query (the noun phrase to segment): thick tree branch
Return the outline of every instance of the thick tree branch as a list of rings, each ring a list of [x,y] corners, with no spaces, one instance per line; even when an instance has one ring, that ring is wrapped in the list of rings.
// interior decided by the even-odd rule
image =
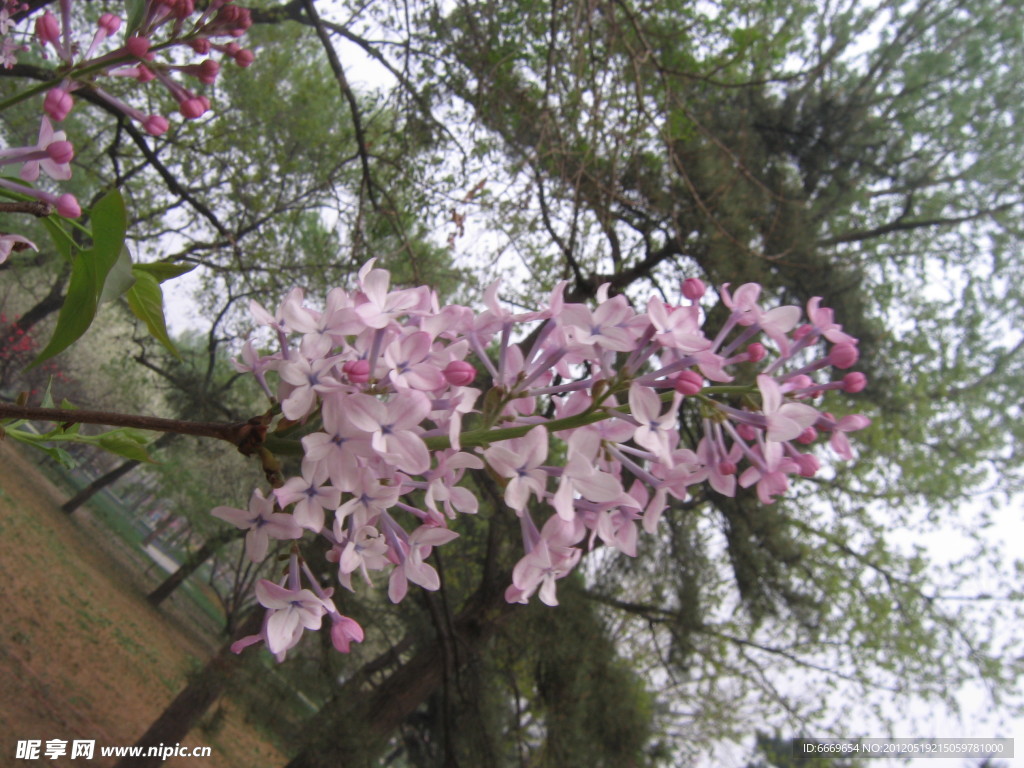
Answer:
[[[262,444],[266,431],[262,417],[256,417],[245,422],[228,423],[212,422],[197,422],[83,409],[68,409],[33,407],[0,402],[0,419],[18,419],[53,422],[65,425],[82,424],[92,424],[188,435],[218,439],[230,442],[246,454],[253,452]]]

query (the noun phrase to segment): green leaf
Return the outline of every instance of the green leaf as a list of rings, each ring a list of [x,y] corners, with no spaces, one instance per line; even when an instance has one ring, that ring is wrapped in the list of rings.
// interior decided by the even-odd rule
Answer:
[[[57,252],[66,260],[70,262],[72,259],[72,254],[76,247],[74,242],[70,235],[58,222],[56,217],[51,216],[43,219],[42,222],[49,233],[52,241]]]
[[[115,188],[106,194],[92,209],[91,218],[93,241],[93,250],[95,254],[98,283],[97,299],[108,275],[117,263],[122,254],[127,228],[127,213],[124,201],[119,191]]]
[[[70,469],[76,467],[76,462],[69,453],[62,448],[55,446],[47,446],[38,436],[23,430],[17,429],[8,429],[5,434],[11,438],[45,453],[64,467]]]
[[[142,21],[143,15],[146,5],[145,0],[125,0],[127,20],[126,25],[125,38],[130,37],[139,27]]]
[[[145,434],[136,430],[124,428],[109,431],[96,437],[96,444],[107,451],[126,458],[142,462],[152,462],[145,448],[148,439]]]
[[[92,209],[93,247],[73,259],[68,291],[58,317],[57,325],[48,344],[28,368],[34,367],[60,353],[83,335],[92,323],[108,277],[122,255],[127,225],[127,215],[123,199],[115,188],[105,195]]]
[[[134,265],[133,270],[144,272],[151,275],[160,283],[180,276],[192,271],[198,265],[192,264],[183,264],[163,262],[153,262],[155,263],[138,264]]]
[[[127,246],[123,246],[116,262],[110,272],[105,282],[98,303],[106,303],[119,297],[129,290],[135,281],[130,253]]]
[[[98,295],[94,256],[91,250],[80,254],[73,261],[67,294],[58,316],[57,325],[49,342],[28,368],[34,367],[60,353],[84,334],[91,324],[96,312]]]
[[[181,359],[168,334],[164,315],[162,290],[156,278],[147,272],[137,268],[142,265],[137,265],[132,269],[136,279],[135,284],[127,291],[126,298],[133,314],[145,323],[151,335],[155,338],[177,357]]]

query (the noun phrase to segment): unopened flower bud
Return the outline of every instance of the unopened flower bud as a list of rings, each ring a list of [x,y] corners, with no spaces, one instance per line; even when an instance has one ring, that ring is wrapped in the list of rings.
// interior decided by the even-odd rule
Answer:
[[[59,88],[48,91],[45,97],[43,108],[47,115],[53,120],[58,122],[64,119],[71,110],[73,106],[73,99],[70,94],[66,90]]]
[[[342,368],[343,372],[352,383],[360,384],[369,381],[370,377],[370,366],[368,361],[364,359],[349,361],[343,364]]]
[[[195,8],[194,3],[190,0],[171,0],[165,4],[170,8],[171,15],[177,18],[182,19],[188,18],[194,12]]]
[[[684,370],[678,374],[673,384],[675,390],[685,396],[691,396],[697,394],[702,389],[704,381],[702,376],[694,370]]]
[[[208,103],[201,97],[194,97],[186,99],[181,102],[179,111],[186,119],[195,119],[203,115],[208,110]]]
[[[117,15],[109,13],[105,13],[100,16],[98,23],[99,28],[108,36],[114,35],[120,27],[121,23],[121,19]]]
[[[59,51],[59,44],[61,33],[60,24],[56,17],[48,10],[40,17],[36,19],[35,26],[35,33],[41,44],[44,46],[48,43],[53,45]]]
[[[692,301],[696,301],[703,297],[706,291],[706,286],[699,278],[687,278],[682,285],[682,292],[684,297]]]
[[[252,64],[254,60],[254,55],[252,51],[248,49],[240,49],[233,57],[235,62],[239,67],[246,68]]]
[[[718,472],[721,474],[726,476],[733,475],[737,472],[737,467],[735,463],[727,460],[718,463]]]
[[[208,38],[202,37],[198,37],[188,42],[188,44],[197,54],[204,55],[208,55],[211,49],[211,44]]]
[[[147,83],[154,79],[157,75],[150,69],[143,65],[139,65],[137,68],[136,80],[141,83]]]
[[[155,136],[161,135],[167,131],[169,127],[167,119],[160,115],[152,115],[145,120],[143,124],[144,128],[148,134]]]
[[[791,392],[804,389],[813,386],[814,382],[807,374],[798,374],[790,378],[782,385],[781,390],[784,392]]]
[[[75,197],[70,194],[65,194],[57,198],[56,206],[57,212],[60,216],[67,218],[78,218],[81,214],[81,209]]]
[[[853,394],[861,392],[867,385],[867,378],[863,373],[857,372],[852,372],[845,375],[843,379],[843,391],[847,393]]]
[[[127,39],[125,43],[125,49],[133,56],[139,59],[145,59],[150,47],[150,41],[146,37],[134,36]]]
[[[197,75],[198,79],[205,84],[210,84],[214,83],[219,73],[220,65],[212,59],[206,59],[199,65]]]
[[[454,386],[462,387],[470,385],[475,379],[477,371],[470,363],[460,360],[456,360],[449,363],[444,370],[443,374],[448,383]]]
[[[765,347],[760,342],[753,342],[747,346],[746,352],[747,352],[749,362],[758,362],[764,358],[766,353]]]
[[[842,370],[849,368],[857,362],[859,358],[859,351],[856,345],[848,342],[840,342],[832,347],[828,357],[829,364]]]
[[[800,475],[804,477],[813,477],[820,468],[820,461],[812,454],[800,454],[794,457],[799,469]]]
[[[739,436],[745,440],[752,441],[756,439],[757,431],[753,426],[745,423],[736,424],[736,431]]]
[[[795,329],[792,334],[793,340],[800,340],[815,330],[811,324],[804,324]]]
[[[817,430],[812,426],[805,429],[796,439],[797,442],[805,445],[813,442],[817,437]]]
[[[61,164],[69,163],[73,159],[74,155],[73,145],[68,141],[53,141],[46,147],[46,151],[50,159],[56,163]]]

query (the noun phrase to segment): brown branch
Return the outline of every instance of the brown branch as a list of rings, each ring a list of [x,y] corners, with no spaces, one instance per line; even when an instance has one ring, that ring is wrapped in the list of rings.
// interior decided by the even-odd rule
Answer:
[[[329,35],[315,8],[314,0],[302,0],[305,10],[321,42],[331,68],[342,94],[350,109],[355,136],[362,168],[364,183],[371,202],[375,210],[379,208],[369,164],[369,153],[359,107],[356,97],[349,84],[343,67],[334,48]]]
[[[0,203],[0,212],[11,213],[28,213],[38,217],[45,217],[51,214],[54,210],[53,206],[48,203],[37,201],[25,201],[23,202],[18,202]]]
[[[218,422],[197,422],[83,409],[69,409],[34,407],[0,402],[0,419],[22,419],[54,422],[65,425],[80,424],[93,424],[213,438],[230,442],[247,455],[256,451],[263,442],[267,430],[262,417],[256,417],[245,422],[228,423]]]
[[[820,246],[830,246],[845,243],[858,242],[900,231],[911,231],[917,229],[935,227],[949,227],[959,224],[995,215],[1020,205],[1022,201],[1012,201],[1002,205],[957,217],[942,218],[913,221],[905,221],[902,217],[889,223],[871,229],[851,232],[817,241]]]

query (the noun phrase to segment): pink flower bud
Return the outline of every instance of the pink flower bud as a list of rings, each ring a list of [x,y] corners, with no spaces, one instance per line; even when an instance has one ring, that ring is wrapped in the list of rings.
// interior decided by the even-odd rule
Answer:
[[[111,36],[115,34],[121,25],[121,19],[116,15],[108,13],[103,13],[99,19],[98,24],[99,28],[108,36]]]
[[[127,39],[125,45],[125,49],[133,56],[139,59],[145,59],[150,47],[150,41],[144,37],[134,36]]]
[[[859,358],[859,351],[856,345],[848,342],[841,342],[833,346],[828,357],[829,364],[842,370],[849,368],[857,362]]]
[[[64,164],[68,163],[73,159],[74,155],[73,145],[67,141],[53,141],[46,147],[46,151],[50,159],[59,164]]]
[[[171,0],[165,4],[170,8],[171,15],[180,19],[184,19],[191,15],[195,9],[194,3],[190,0]]]
[[[152,115],[145,120],[143,124],[144,128],[148,134],[155,136],[161,135],[167,131],[169,127],[167,119],[160,115]]]
[[[706,291],[706,286],[699,278],[687,278],[682,285],[682,292],[684,297],[692,301],[696,301],[703,297]]]
[[[218,76],[220,69],[220,65],[212,59],[206,59],[199,65],[197,77],[203,84],[213,84]]]
[[[741,423],[735,426],[735,428],[738,435],[745,440],[752,441],[757,437],[757,430],[749,424]]]
[[[249,66],[253,63],[255,57],[252,51],[248,49],[240,49],[233,57],[236,64],[240,67],[245,68]]]
[[[783,392],[790,392],[807,388],[813,386],[814,382],[810,377],[805,374],[799,374],[789,378],[781,388]]]
[[[704,381],[702,376],[694,370],[685,370],[680,372],[674,381],[673,386],[676,391],[685,396],[691,396],[697,394],[702,389]]]
[[[141,83],[147,83],[154,79],[156,75],[153,71],[144,65],[139,65],[137,68],[136,80]]]
[[[197,54],[204,55],[208,55],[211,49],[211,44],[208,38],[202,37],[198,37],[188,42],[188,44]]]
[[[71,110],[74,104],[73,99],[70,94],[66,90],[59,88],[48,91],[45,97],[43,108],[45,113],[52,119],[58,122],[64,119]]]
[[[796,442],[806,445],[812,443],[817,437],[817,431],[814,426],[809,426],[796,438]]]
[[[449,363],[443,371],[443,374],[448,383],[454,386],[462,387],[470,385],[475,379],[477,371],[470,363],[460,360],[456,360]]]
[[[718,472],[722,475],[728,476],[733,475],[737,472],[737,465],[733,462],[725,460],[718,464]]]
[[[813,477],[820,468],[820,461],[812,454],[798,454],[794,458],[799,468],[799,474],[804,477]]]
[[[201,97],[193,97],[182,101],[180,105],[180,112],[186,119],[195,119],[203,115],[207,111],[207,106]]]
[[[852,372],[845,375],[843,379],[843,391],[852,394],[861,392],[867,385],[867,378],[863,373],[857,372]]]
[[[368,361],[364,359],[349,361],[343,364],[342,369],[350,381],[357,384],[366,383],[370,378],[370,366]]]
[[[61,34],[60,24],[56,17],[48,10],[42,16],[38,18],[35,23],[35,33],[41,45],[52,44],[58,51]]]
[[[794,330],[792,335],[794,340],[799,340],[806,336],[814,330],[813,326],[809,324],[805,324],[800,326]]]
[[[67,218],[78,218],[81,214],[81,209],[75,197],[70,194],[65,194],[57,198],[56,205],[57,213],[61,216]]]
[[[766,354],[765,346],[758,342],[754,342],[749,344],[746,350],[749,362],[758,362],[764,358]]]

